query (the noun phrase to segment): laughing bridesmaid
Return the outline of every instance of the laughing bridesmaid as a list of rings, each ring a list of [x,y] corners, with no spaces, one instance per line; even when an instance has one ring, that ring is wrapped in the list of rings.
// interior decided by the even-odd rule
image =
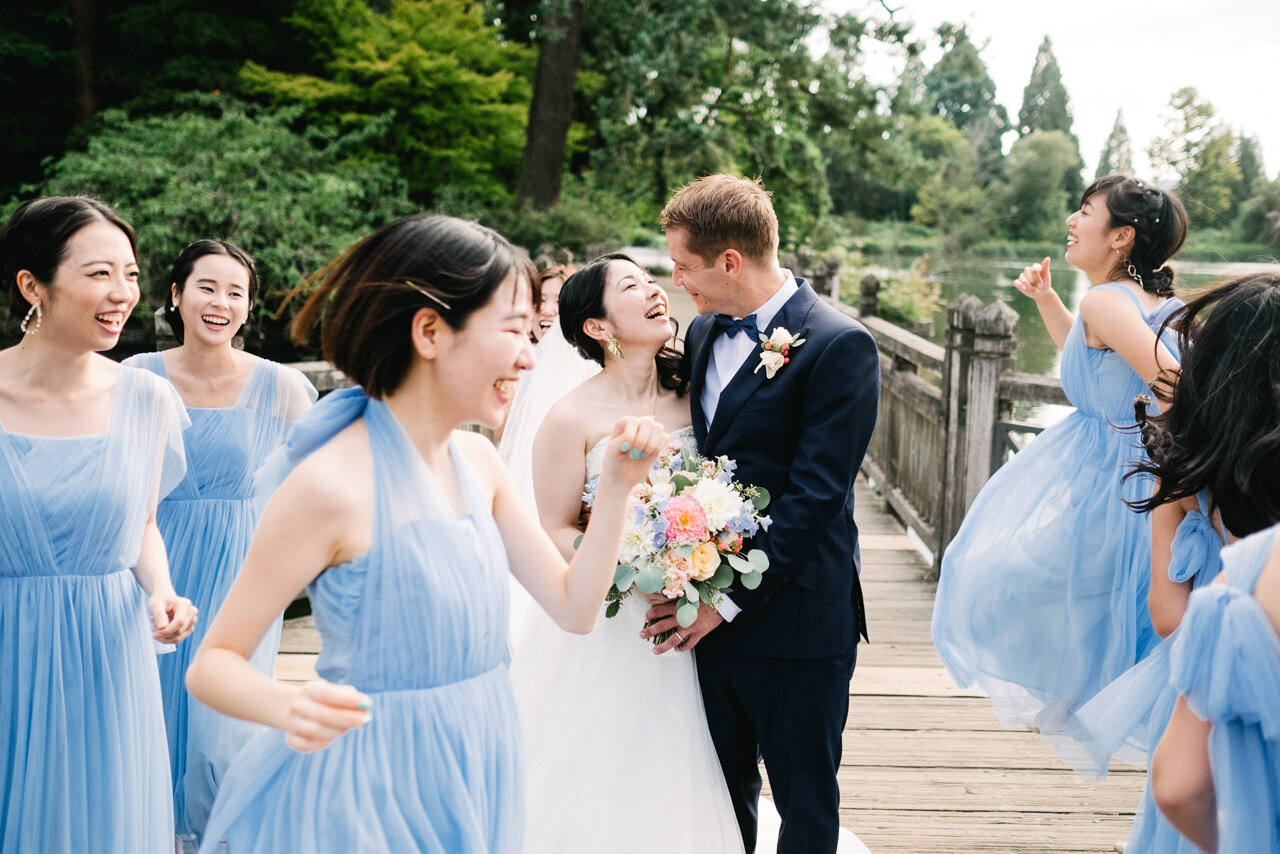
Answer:
[[[164,310],[180,346],[161,353],[142,354],[127,361],[169,380],[180,394],[192,422],[184,435],[187,459],[187,476],[159,506],[157,521],[169,554],[175,586],[191,598],[208,622],[216,614],[244,558],[260,512],[253,501],[253,477],[266,455],[282,442],[287,429],[316,399],[316,390],[300,372],[236,349],[232,344],[251,316],[258,287],[257,269],[250,255],[229,242],[205,239],[189,244],[176,259],[171,272],[171,300]],[[191,700],[184,683],[186,669],[205,631],[200,627],[190,641],[158,659],[170,756],[176,831],[186,849],[198,847],[220,781],[239,748],[257,731],[255,725],[223,716]],[[258,671],[271,676],[280,636],[279,619],[251,658]]]
[[[124,367],[98,354],[114,347],[139,295],[135,233],[112,209],[94,199],[52,196],[24,203],[0,231],[0,265],[14,319],[22,318],[20,343],[0,352],[0,667],[0,852],[172,852],[174,843],[162,711],[152,640],[174,644],[189,633],[197,616],[190,602],[175,594],[155,518],[156,502],[182,475],[182,411],[171,387],[144,372]]]

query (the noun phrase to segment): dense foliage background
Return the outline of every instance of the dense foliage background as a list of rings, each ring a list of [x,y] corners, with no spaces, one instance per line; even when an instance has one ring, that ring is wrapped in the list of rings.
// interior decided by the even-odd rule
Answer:
[[[283,293],[372,227],[413,209],[434,209],[480,219],[532,249],[547,242],[581,254],[588,245],[659,242],[655,217],[672,188],[712,170],[758,175],[775,191],[785,247],[892,255],[965,250],[997,255],[1061,246],[1064,219],[1086,182],[1070,104],[1048,36],[1041,45],[1016,114],[998,102],[981,53],[963,25],[915,33],[882,7],[864,15],[829,15],[805,0],[78,0],[8,0],[0,10],[0,129],[8,155],[0,160],[0,215],[36,193],[89,192],[117,206],[139,229],[150,304],[163,300],[169,259],[191,238],[220,235],[244,245],[261,263],[267,292]],[[1173,177],[1193,219],[1191,253],[1246,259],[1280,251],[1280,183],[1266,175],[1256,139],[1238,136],[1192,88],[1170,94],[1166,132],[1146,147],[1158,171]],[[1118,114],[1095,174],[1129,170],[1133,145]],[[869,82],[863,66],[870,51],[896,53],[905,70],[890,86]],[[931,67],[921,60],[927,46],[941,49]]]

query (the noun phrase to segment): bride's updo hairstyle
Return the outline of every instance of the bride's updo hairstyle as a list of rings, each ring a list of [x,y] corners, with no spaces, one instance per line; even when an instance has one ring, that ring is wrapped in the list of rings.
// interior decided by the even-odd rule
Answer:
[[[1135,230],[1134,241],[1127,259],[1122,258],[1112,273],[1116,279],[1129,276],[1128,264],[1132,264],[1144,290],[1160,296],[1172,296],[1174,292],[1174,271],[1165,265],[1182,247],[1188,232],[1188,217],[1180,200],[1173,194],[1125,175],[1113,174],[1099,179],[1086,188],[1081,198],[1080,207],[1094,194],[1104,194],[1110,218],[1109,228],[1129,226]]]
[[[621,253],[612,253],[597,257],[584,266],[564,282],[559,298],[559,320],[564,338],[572,344],[583,357],[603,366],[605,353],[601,343],[587,334],[583,327],[588,319],[605,319],[607,314],[604,303],[609,267],[615,261],[625,261],[644,268],[628,255]],[[682,395],[688,390],[690,372],[684,354],[673,347],[664,344],[655,357],[659,382],[662,387]]]
[[[527,255],[493,230],[476,223],[436,214],[417,214],[394,221],[361,240],[311,277],[302,287],[317,286],[293,321],[293,339],[304,346],[318,317],[323,313],[321,341],[324,357],[373,398],[382,398],[396,390],[404,380],[414,356],[410,325],[415,314],[423,308],[434,309],[451,329],[462,330],[473,313],[486,305],[510,274],[518,276],[517,300],[522,290],[526,297],[536,272]]]

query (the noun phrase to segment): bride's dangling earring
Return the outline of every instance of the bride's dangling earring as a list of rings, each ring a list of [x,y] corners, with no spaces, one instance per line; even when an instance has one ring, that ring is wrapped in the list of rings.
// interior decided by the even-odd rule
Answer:
[[[20,324],[20,329],[23,334],[37,334],[42,323],[42,308],[38,302],[31,305],[29,310]],[[33,313],[35,317],[35,324],[30,323]]]
[[[616,358],[620,359],[624,358],[620,343],[616,337],[609,335],[605,342],[605,347],[608,352]]]

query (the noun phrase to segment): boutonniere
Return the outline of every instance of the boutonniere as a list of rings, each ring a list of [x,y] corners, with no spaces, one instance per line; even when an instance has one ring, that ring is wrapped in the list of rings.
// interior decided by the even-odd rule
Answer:
[[[789,354],[791,349],[798,347],[804,343],[806,339],[794,336],[784,327],[779,326],[774,329],[771,336],[759,335],[763,351],[759,354],[760,362],[753,373],[757,373],[763,367],[766,371],[766,379],[772,379],[779,370],[790,361]]]

